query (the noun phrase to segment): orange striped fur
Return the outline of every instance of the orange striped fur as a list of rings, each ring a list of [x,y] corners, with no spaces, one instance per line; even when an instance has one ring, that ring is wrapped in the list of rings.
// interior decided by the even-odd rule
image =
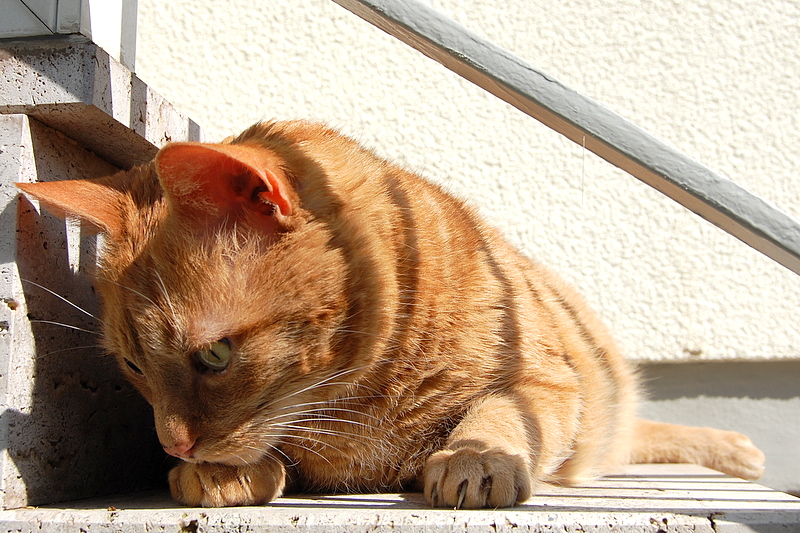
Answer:
[[[104,344],[153,407],[158,435],[166,451],[185,460],[169,474],[172,493],[183,504],[211,506],[266,503],[287,490],[330,491],[372,491],[423,490],[434,506],[505,507],[527,499],[541,482],[579,483],[630,461],[699,462],[746,478],[760,475],[763,456],[743,435],[636,420],[637,379],[603,326],[577,295],[552,273],[519,254],[465,204],[422,179],[380,159],[352,141],[320,125],[303,122],[257,124],[226,144],[178,143],[163,148],[154,163],[100,180],[19,185],[23,190],[62,212],[80,217],[107,235],[97,279],[104,302]],[[208,353],[223,361],[215,366],[207,361]]]

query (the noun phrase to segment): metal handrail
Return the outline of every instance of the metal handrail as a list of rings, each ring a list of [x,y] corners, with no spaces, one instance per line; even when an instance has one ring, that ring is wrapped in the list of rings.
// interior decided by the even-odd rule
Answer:
[[[721,175],[654,137],[637,126],[526,63],[509,52],[491,43],[433,9],[415,0],[333,0],[333,1],[563,135],[609,162],[631,174],[722,229],[800,275],[800,222]]]

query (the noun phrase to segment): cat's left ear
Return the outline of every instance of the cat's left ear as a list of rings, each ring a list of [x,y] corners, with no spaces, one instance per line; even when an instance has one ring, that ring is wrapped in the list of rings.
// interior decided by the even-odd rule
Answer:
[[[172,204],[182,215],[204,222],[211,220],[244,221],[269,228],[290,226],[297,202],[297,197],[276,155],[262,148],[250,145],[187,143],[170,143],[160,150],[156,157],[156,169],[163,188]]]

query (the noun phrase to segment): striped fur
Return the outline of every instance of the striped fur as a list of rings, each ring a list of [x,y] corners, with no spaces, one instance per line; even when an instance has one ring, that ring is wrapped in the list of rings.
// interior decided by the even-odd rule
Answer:
[[[733,433],[636,421],[637,380],[606,331],[576,293],[553,274],[520,255],[466,205],[430,183],[380,159],[348,139],[320,125],[301,122],[257,124],[223,146],[180,144],[163,149],[153,164],[100,180],[23,186],[24,190],[61,211],[79,216],[108,235],[97,282],[104,300],[105,344],[153,407],[159,437],[166,451],[185,460],[169,476],[174,497],[187,504],[216,506],[267,502],[287,490],[344,491],[423,490],[434,506],[507,506],[526,499],[540,482],[576,483],[630,461],[695,461],[749,477],[759,475],[764,456],[743,437]],[[197,361],[198,353],[223,338],[233,347],[230,367],[214,373]]]

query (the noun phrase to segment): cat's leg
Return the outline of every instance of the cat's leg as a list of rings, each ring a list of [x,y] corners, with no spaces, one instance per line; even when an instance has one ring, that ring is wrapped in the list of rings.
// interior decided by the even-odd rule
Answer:
[[[691,427],[641,420],[637,420],[634,430],[631,463],[690,463],[702,465],[743,479],[758,479],[763,473],[765,456],[746,436],[739,433],[709,428]]]
[[[514,401],[507,397],[490,396],[473,406],[452,432],[444,448],[428,458],[423,474],[424,492],[431,505],[460,508],[507,507],[528,499],[531,495],[533,486],[528,425]]]
[[[172,497],[179,502],[191,506],[214,507],[263,504],[271,501],[281,495],[286,485],[287,473],[283,463],[271,457],[267,456],[257,463],[239,466],[211,463],[182,463],[170,471],[169,480]]]

